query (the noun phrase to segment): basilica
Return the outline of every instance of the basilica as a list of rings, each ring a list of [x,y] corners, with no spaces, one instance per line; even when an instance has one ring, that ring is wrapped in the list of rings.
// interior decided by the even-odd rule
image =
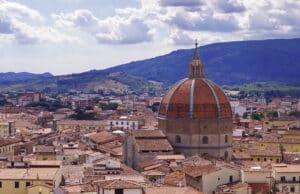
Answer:
[[[189,66],[189,70],[188,77],[179,81],[170,88],[163,98],[159,109],[158,118],[158,128],[164,132],[171,144],[176,154],[183,154],[186,156],[191,156],[197,154],[207,154],[219,158],[228,160],[231,159],[232,153],[232,111],[229,101],[220,87],[213,82],[205,78],[204,65],[198,53],[198,45],[196,44],[192,60]]]

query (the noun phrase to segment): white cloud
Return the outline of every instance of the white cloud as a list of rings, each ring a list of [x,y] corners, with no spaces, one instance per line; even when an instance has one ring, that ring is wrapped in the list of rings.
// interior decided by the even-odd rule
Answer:
[[[161,6],[166,7],[194,7],[201,6],[203,4],[201,0],[160,0],[159,3]]]
[[[238,22],[234,16],[230,15],[225,15],[221,16],[215,15],[211,13],[198,13],[192,12],[194,13],[190,13],[180,12],[182,13],[178,13],[171,19],[170,23],[175,25],[181,29],[185,30],[196,31],[208,31],[227,32],[231,32],[239,29]]]
[[[190,34],[186,33],[188,32],[177,30],[179,29],[175,29],[171,31],[170,39],[171,43],[177,45],[191,45],[195,40],[192,39],[190,35]]]
[[[36,20],[42,20],[43,18],[38,11],[35,10],[27,7],[21,4],[14,2],[10,2],[5,0],[1,0],[0,3],[0,13],[4,14],[2,15],[7,15],[10,17],[17,18],[21,19],[28,18]]]
[[[40,26],[40,24],[44,19],[42,15],[38,11],[25,6],[14,2],[9,2],[4,0],[0,0],[0,35],[1,40],[14,40],[21,44],[25,44],[46,43],[50,42],[51,43],[70,42],[77,41],[77,39],[66,35],[51,27],[39,26],[35,26],[31,23],[37,22]]]
[[[128,17],[116,15],[102,20],[96,17],[88,10],[75,10],[74,12],[65,14],[53,15],[52,17],[56,20],[56,24],[61,27],[66,26],[71,26],[77,28],[81,30],[89,33],[95,37],[99,43],[110,44],[133,44],[150,41],[152,39],[152,35],[148,26],[142,19],[132,17]],[[122,14],[126,14],[125,12]]]
[[[72,37],[65,34],[66,30],[70,34],[79,38],[86,36],[81,32],[84,32],[92,37],[100,44],[135,44],[143,42],[163,42],[175,44],[185,44],[194,39],[199,34],[207,38],[207,43],[211,40],[216,40],[215,35],[218,34],[218,40],[228,40],[228,37],[233,37],[237,40],[254,38],[256,39],[273,38],[287,36],[299,36],[300,16],[300,1],[288,0],[275,1],[273,0],[213,0],[209,1],[199,0],[140,0],[140,6],[136,7],[128,7],[115,9],[110,16],[103,18],[87,9],[79,9],[68,12],[55,13],[51,15],[55,25],[49,24],[48,18],[37,11],[21,4],[4,0],[0,0],[0,31],[2,37],[13,35],[19,43],[57,42],[72,41]]]
[[[246,11],[246,8],[242,2],[243,1],[233,0],[216,0],[215,5],[216,3],[216,5],[222,12],[229,13],[242,12]]]

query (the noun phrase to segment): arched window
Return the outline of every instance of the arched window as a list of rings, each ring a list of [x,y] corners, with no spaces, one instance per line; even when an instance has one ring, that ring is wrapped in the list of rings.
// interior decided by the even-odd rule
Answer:
[[[181,137],[178,135],[176,135],[175,138],[175,143],[181,143]]]
[[[206,136],[205,135],[202,139],[202,143],[204,144],[208,144],[208,137]]]
[[[225,143],[228,143],[228,135],[225,135]]]

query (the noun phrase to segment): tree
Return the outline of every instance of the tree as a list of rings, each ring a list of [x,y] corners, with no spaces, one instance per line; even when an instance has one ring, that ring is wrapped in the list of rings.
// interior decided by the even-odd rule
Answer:
[[[277,111],[274,111],[272,114],[273,119],[274,118],[278,118],[279,116]]]
[[[151,105],[153,106],[148,106],[148,108],[150,108],[153,112],[157,112],[160,104],[159,102],[156,102]]]
[[[254,112],[251,114],[251,118],[255,120],[261,120],[263,117],[264,119],[264,117],[263,113],[260,113]]]
[[[290,112],[289,115],[290,116],[294,116],[298,118],[300,118],[300,112],[298,111],[292,111],[294,112]]]
[[[248,114],[249,113],[245,112],[243,114],[243,119],[247,119],[248,118]]]
[[[76,110],[75,108],[75,113],[70,116],[72,118],[78,120],[94,120],[95,118],[95,113],[91,112],[87,113],[86,111],[79,108],[77,108]]]
[[[110,104],[101,103],[100,105],[103,111],[104,110],[116,110],[117,109],[119,105],[116,103],[108,103]]]

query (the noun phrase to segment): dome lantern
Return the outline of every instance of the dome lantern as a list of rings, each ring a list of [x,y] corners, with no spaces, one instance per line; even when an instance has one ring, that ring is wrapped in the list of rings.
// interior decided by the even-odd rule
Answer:
[[[194,54],[191,63],[189,65],[189,76],[187,76],[191,79],[196,78],[204,78],[204,66],[200,58],[198,51],[198,44],[196,39]]]

